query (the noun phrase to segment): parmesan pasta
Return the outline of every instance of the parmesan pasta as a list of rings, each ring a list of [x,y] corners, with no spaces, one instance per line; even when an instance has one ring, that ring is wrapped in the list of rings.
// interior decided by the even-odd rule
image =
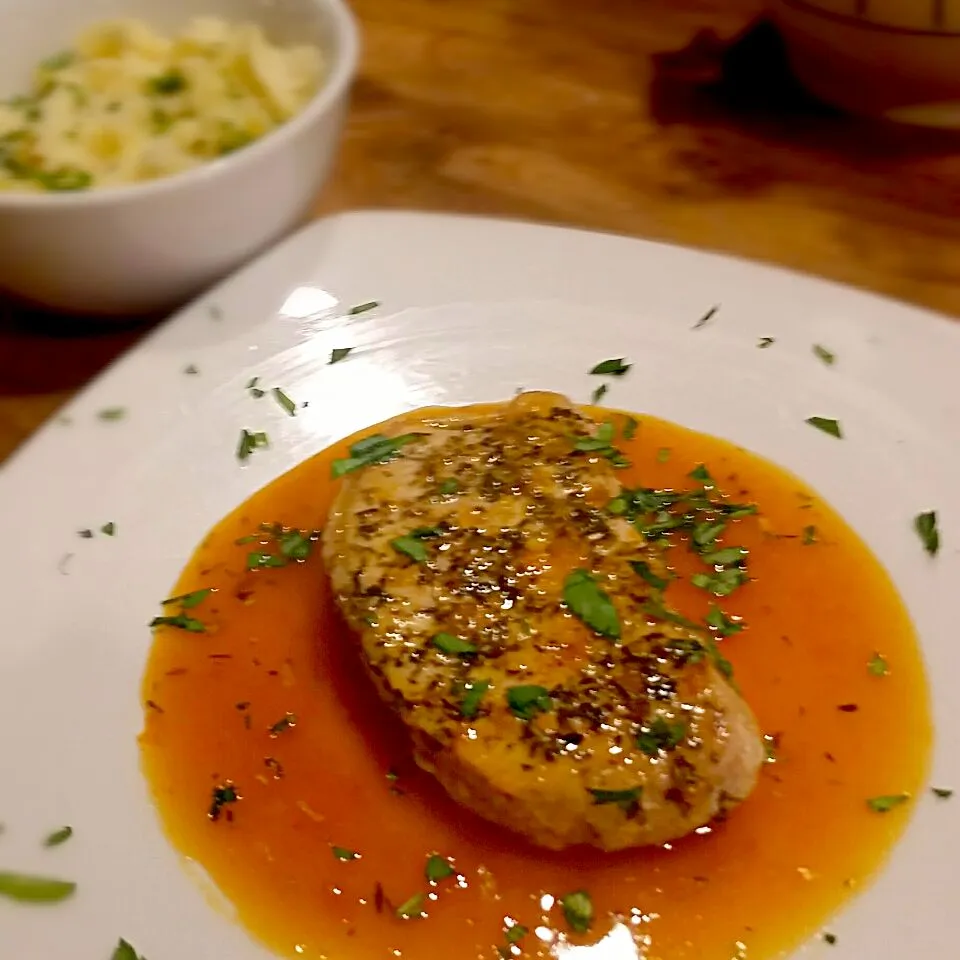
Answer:
[[[207,17],[194,19],[177,36],[164,37],[139,20],[120,20],[97,25],[80,34],[72,48],[54,56],[37,66],[31,93],[0,102],[0,191],[68,191],[135,183],[179,173],[246,146],[288,120],[305,106],[324,80],[325,64],[320,49],[311,45],[279,46],[269,43],[259,26]]]

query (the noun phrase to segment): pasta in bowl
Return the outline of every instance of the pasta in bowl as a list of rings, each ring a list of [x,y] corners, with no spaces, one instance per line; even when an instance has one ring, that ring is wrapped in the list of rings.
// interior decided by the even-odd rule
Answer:
[[[0,0],[0,15],[6,25],[0,45],[0,199],[0,292],[59,311],[122,317],[168,310],[182,303],[305,221],[335,157],[358,55],[358,30],[344,0],[155,0],[98,0],[94,6],[59,0]]]
[[[100,23],[82,32],[73,46],[39,63],[31,92],[0,102],[0,190],[42,190],[67,191],[140,182],[178,173],[246,146],[296,115],[316,92],[325,77],[322,51],[314,44],[284,45],[271,44],[258,24],[247,22],[234,24],[216,17],[197,17],[174,36],[164,36],[142,20],[130,19]]]

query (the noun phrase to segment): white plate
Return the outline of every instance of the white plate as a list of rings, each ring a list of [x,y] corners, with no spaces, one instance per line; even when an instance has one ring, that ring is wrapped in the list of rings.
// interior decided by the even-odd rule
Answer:
[[[64,413],[70,423],[51,422],[4,468],[0,492],[4,626],[0,647],[0,817],[8,827],[0,843],[0,866],[78,879],[79,895],[57,908],[28,908],[0,901],[0,957],[11,960],[105,960],[121,934],[152,960],[251,960],[268,956],[236,925],[208,905],[163,837],[138,768],[139,683],[150,638],[145,624],[206,529],[252,492],[331,440],[407,408],[509,397],[518,387],[553,388],[585,401],[594,386],[586,370],[601,358],[627,356],[636,366],[609,392],[609,402],[730,438],[792,469],[821,491],[866,539],[894,576],[922,637],[932,685],[937,736],[932,782],[960,788],[960,723],[952,709],[960,663],[955,596],[960,571],[960,324],[858,292],[734,260],[615,237],[511,223],[410,214],[360,213],[314,224],[174,318],[81,394]],[[809,948],[835,959],[956,956],[960,802],[923,799],[882,877],[831,925],[840,942]],[[255,374],[310,405],[293,419],[269,400],[253,401],[243,387]],[[917,511],[939,509],[943,548],[934,561],[923,553],[910,524]],[[234,452],[241,428],[268,430],[272,445],[239,465]],[[840,418],[847,433],[842,443],[804,424],[811,414]],[[43,850],[37,840],[61,822],[75,826],[75,838],[55,851]],[[77,529],[116,522],[117,536],[78,540]],[[381,309],[345,319],[344,306],[377,299]],[[828,368],[811,354],[816,341],[836,352],[837,364]],[[327,366],[331,347],[356,346],[348,363]],[[126,406],[124,420],[102,421],[98,410]],[[699,330],[693,325],[715,303],[720,310]],[[755,346],[764,335],[777,339],[768,350]]]

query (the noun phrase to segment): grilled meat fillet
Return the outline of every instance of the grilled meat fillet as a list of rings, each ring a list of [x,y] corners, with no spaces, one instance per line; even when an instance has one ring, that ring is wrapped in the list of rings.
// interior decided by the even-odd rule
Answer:
[[[717,667],[710,636],[672,618],[657,590],[630,565],[641,560],[649,571],[666,573],[661,550],[652,547],[631,523],[605,509],[622,489],[608,455],[587,449],[601,428],[557,394],[529,393],[491,411],[396,427],[384,460],[346,473],[323,535],[324,558],[335,596],[375,685],[411,733],[416,759],[462,805],[548,849],[587,844],[606,850],[661,843],[685,835],[748,796],[764,758],[763,740],[748,706]]]

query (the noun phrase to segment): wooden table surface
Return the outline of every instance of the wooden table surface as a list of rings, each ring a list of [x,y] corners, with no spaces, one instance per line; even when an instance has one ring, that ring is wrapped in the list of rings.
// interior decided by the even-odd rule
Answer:
[[[870,289],[958,316],[960,307],[960,136],[847,118],[813,102],[790,80],[776,35],[756,20],[762,3],[756,0],[353,0],[365,34],[364,55],[339,164],[315,207],[318,214],[358,207],[398,207],[501,215],[572,224],[709,248],[776,263]],[[109,361],[141,337],[147,326],[98,328],[75,321],[8,312],[0,320],[0,461]]]

